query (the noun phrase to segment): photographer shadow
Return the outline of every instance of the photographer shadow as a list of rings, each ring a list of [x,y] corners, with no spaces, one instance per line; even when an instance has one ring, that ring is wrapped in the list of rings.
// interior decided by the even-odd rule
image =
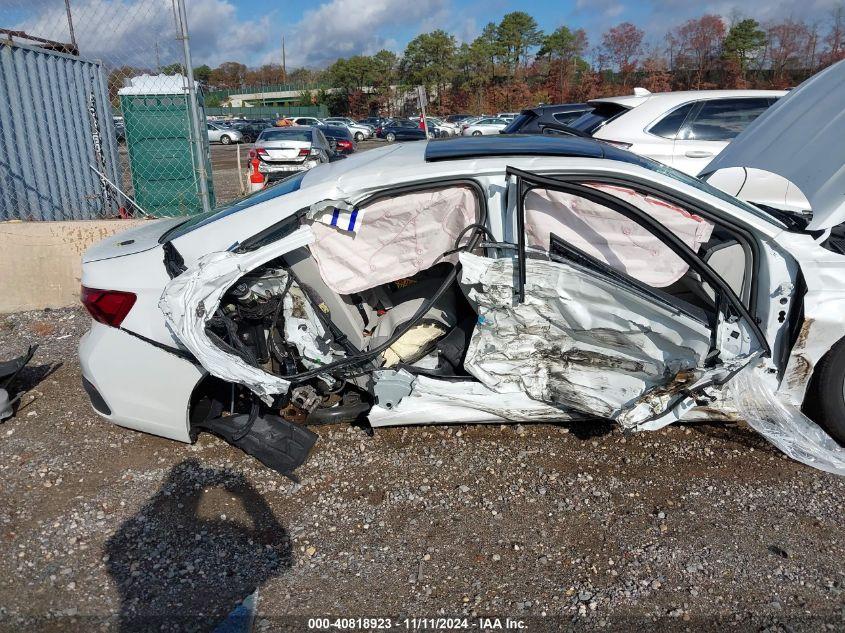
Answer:
[[[187,460],[174,467],[159,491],[106,542],[107,568],[120,593],[119,631],[212,631],[264,582],[283,573],[292,565],[292,552],[288,533],[277,520],[267,503],[242,474],[230,470],[204,468],[195,460]],[[243,516],[252,526],[216,511],[213,519],[201,516],[203,497],[215,489],[240,502]]]

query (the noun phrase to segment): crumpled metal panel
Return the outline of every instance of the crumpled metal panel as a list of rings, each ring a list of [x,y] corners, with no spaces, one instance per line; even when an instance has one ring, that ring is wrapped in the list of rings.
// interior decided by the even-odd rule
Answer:
[[[461,252],[462,275],[460,280],[469,300],[477,305],[479,321],[472,336],[464,365],[469,372],[489,388],[501,394],[523,391],[535,400],[612,419],[651,390],[676,384],[681,388],[696,382],[705,373],[700,368],[711,344],[708,327],[686,315],[577,268],[545,260],[527,259],[525,302],[521,304],[514,303],[515,262],[511,259],[491,259]]]
[[[244,385],[269,404],[273,395],[287,393],[290,383],[286,380],[250,365],[237,356],[225,352],[214,344],[206,333],[206,323],[213,315],[226,291],[244,274],[283,254],[311,243],[314,237],[310,227],[301,227],[282,240],[273,242],[262,248],[246,253],[214,252],[200,258],[195,265],[170,281],[164,290],[158,305],[165,316],[168,326],[179,340],[209,373],[223,380]]]

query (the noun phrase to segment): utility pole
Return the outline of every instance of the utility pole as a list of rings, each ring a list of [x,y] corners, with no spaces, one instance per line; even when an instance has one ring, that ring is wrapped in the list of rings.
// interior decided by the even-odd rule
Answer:
[[[196,166],[199,177],[200,196],[204,212],[211,212],[210,198],[207,179],[205,145],[202,140],[202,135],[206,134],[204,122],[200,120],[199,110],[190,51],[186,12],[184,0],[174,0],[178,11],[179,34],[176,39],[182,39],[185,69],[188,83],[187,89],[191,114],[193,133],[194,153],[197,161]]]
[[[79,54],[79,51],[75,37],[74,27],[73,26],[71,10],[70,5],[70,0],[65,0],[65,4],[68,23],[69,28],[69,32],[71,43],[77,54]]]
[[[282,80],[285,84],[287,80],[286,69],[286,65],[285,42],[285,38],[282,34]]]

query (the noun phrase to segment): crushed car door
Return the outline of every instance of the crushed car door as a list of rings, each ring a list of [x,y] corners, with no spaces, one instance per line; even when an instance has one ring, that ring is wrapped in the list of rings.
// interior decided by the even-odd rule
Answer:
[[[732,288],[695,252],[705,243],[714,241],[714,224],[680,206],[612,180],[589,177],[552,178],[508,168],[516,193],[516,257],[490,258],[468,253],[461,254],[463,288],[479,315],[464,366],[486,386],[501,393],[523,390],[534,399],[584,413],[612,419],[627,427],[654,428],[672,422],[697,403],[706,401],[710,388],[721,385],[752,360],[769,351],[764,336]]]

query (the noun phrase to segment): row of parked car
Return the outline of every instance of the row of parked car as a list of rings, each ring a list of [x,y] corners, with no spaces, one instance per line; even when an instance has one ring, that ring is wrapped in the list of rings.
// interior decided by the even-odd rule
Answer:
[[[288,120],[298,129],[279,134],[276,120],[208,122],[211,142],[254,142],[266,150],[259,155],[266,163],[282,161],[282,153],[269,151],[276,145],[290,143],[295,136],[303,144],[309,137],[316,154],[283,158],[294,160],[301,170],[355,151],[357,142],[374,137],[390,142],[501,134],[535,134],[592,137],[674,167],[693,176],[728,145],[733,138],[787,92],[774,90],[719,90],[654,93],[636,87],[634,94],[593,100],[587,103],[540,105],[515,113],[499,113],[494,116],[461,114],[426,118],[427,133],[420,117],[404,118],[370,117],[356,121],[348,117],[295,117]],[[766,182],[755,195],[760,203],[783,207],[783,200],[796,209],[806,208],[806,201],[785,183]],[[733,192],[755,187],[741,172],[721,176],[724,187]],[[294,166],[268,165],[266,173],[285,172]]]

